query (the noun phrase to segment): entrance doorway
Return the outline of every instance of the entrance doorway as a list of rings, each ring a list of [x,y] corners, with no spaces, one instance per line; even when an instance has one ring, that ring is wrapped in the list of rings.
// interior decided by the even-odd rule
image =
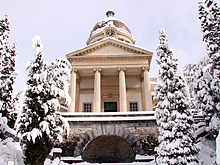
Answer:
[[[104,112],[117,112],[117,102],[104,102]]]

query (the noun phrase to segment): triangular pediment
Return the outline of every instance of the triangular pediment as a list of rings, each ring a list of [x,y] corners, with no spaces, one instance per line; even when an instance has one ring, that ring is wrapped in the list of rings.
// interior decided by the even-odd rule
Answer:
[[[106,44],[104,45],[102,45],[102,46],[95,49],[89,52],[84,54],[84,56],[88,56],[101,55],[124,55],[133,54],[135,53],[129,50],[123,49],[125,48],[118,47],[118,45]]]
[[[116,40],[117,39],[108,38],[89,45],[83,48],[70,53],[66,55],[68,59],[69,58],[79,56],[96,56],[121,55],[134,55],[136,54],[141,55],[148,55],[152,56],[153,54],[152,52],[136,46],[137,45],[128,44],[124,42]]]

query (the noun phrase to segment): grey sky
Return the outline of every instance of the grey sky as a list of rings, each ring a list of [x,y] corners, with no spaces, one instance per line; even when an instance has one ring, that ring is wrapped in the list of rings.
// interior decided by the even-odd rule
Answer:
[[[45,56],[48,61],[56,60],[54,58],[65,58],[65,54],[85,46],[91,30],[96,23],[105,17],[105,12],[110,9],[109,5],[111,5],[116,17],[122,20],[128,26],[132,33],[133,37],[136,41],[136,45],[140,46],[148,50],[155,52],[158,42],[158,32],[163,26],[168,34],[168,39],[170,46],[174,51],[174,55],[179,59],[179,69],[188,63],[195,63],[206,53],[205,49],[205,45],[202,41],[202,36],[200,28],[200,23],[198,19],[198,0],[77,0],[14,0],[2,0],[0,7],[0,18],[7,14],[9,17],[11,32],[10,40],[17,43],[17,56],[16,67],[20,74],[17,76],[15,91],[22,90],[26,79],[26,73],[24,69],[26,62],[34,58],[31,41],[33,36],[37,34],[41,36],[44,47]],[[157,65],[155,60],[156,56],[155,53],[152,62],[150,76],[156,76],[158,71]]]

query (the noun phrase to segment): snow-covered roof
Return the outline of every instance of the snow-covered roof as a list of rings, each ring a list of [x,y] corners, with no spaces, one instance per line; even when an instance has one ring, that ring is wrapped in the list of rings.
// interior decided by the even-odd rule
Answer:
[[[140,111],[138,112],[103,112],[99,113],[93,112],[86,112],[88,113],[80,112],[75,113],[67,112],[62,112],[61,115],[67,119],[67,121],[71,122],[78,121],[116,121],[134,121],[147,120],[145,121],[152,120],[156,120],[155,115],[155,111]]]
[[[100,112],[102,113],[98,112],[85,112],[87,113],[83,112],[61,112],[59,113],[63,116],[71,116],[69,115],[80,116],[84,115],[88,116],[86,115],[93,116],[105,116],[105,115],[107,116],[112,115],[110,116],[115,115],[120,116],[129,115],[133,115],[131,116],[138,115],[144,115],[142,116],[149,115],[147,116],[154,115],[155,113],[155,111],[138,111],[136,112]]]
[[[89,122],[94,121],[134,121],[147,120],[145,121],[150,120],[156,120],[155,116],[140,116],[136,117],[81,117],[77,118],[77,117],[72,118],[70,117],[71,118],[66,118],[66,120],[70,122],[70,121],[74,122],[75,121],[79,122],[80,121],[91,121]]]

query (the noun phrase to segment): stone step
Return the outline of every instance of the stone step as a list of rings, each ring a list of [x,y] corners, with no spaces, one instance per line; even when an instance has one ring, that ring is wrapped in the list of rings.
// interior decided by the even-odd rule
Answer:
[[[84,161],[82,160],[81,156],[78,157],[61,157],[61,161],[63,161],[65,163],[72,163],[70,164],[75,163],[80,163]],[[154,156],[147,156],[137,155],[135,161],[132,163],[137,162],[150,162],[154,161]],[[116,164],[118,163],[113,163]]]

